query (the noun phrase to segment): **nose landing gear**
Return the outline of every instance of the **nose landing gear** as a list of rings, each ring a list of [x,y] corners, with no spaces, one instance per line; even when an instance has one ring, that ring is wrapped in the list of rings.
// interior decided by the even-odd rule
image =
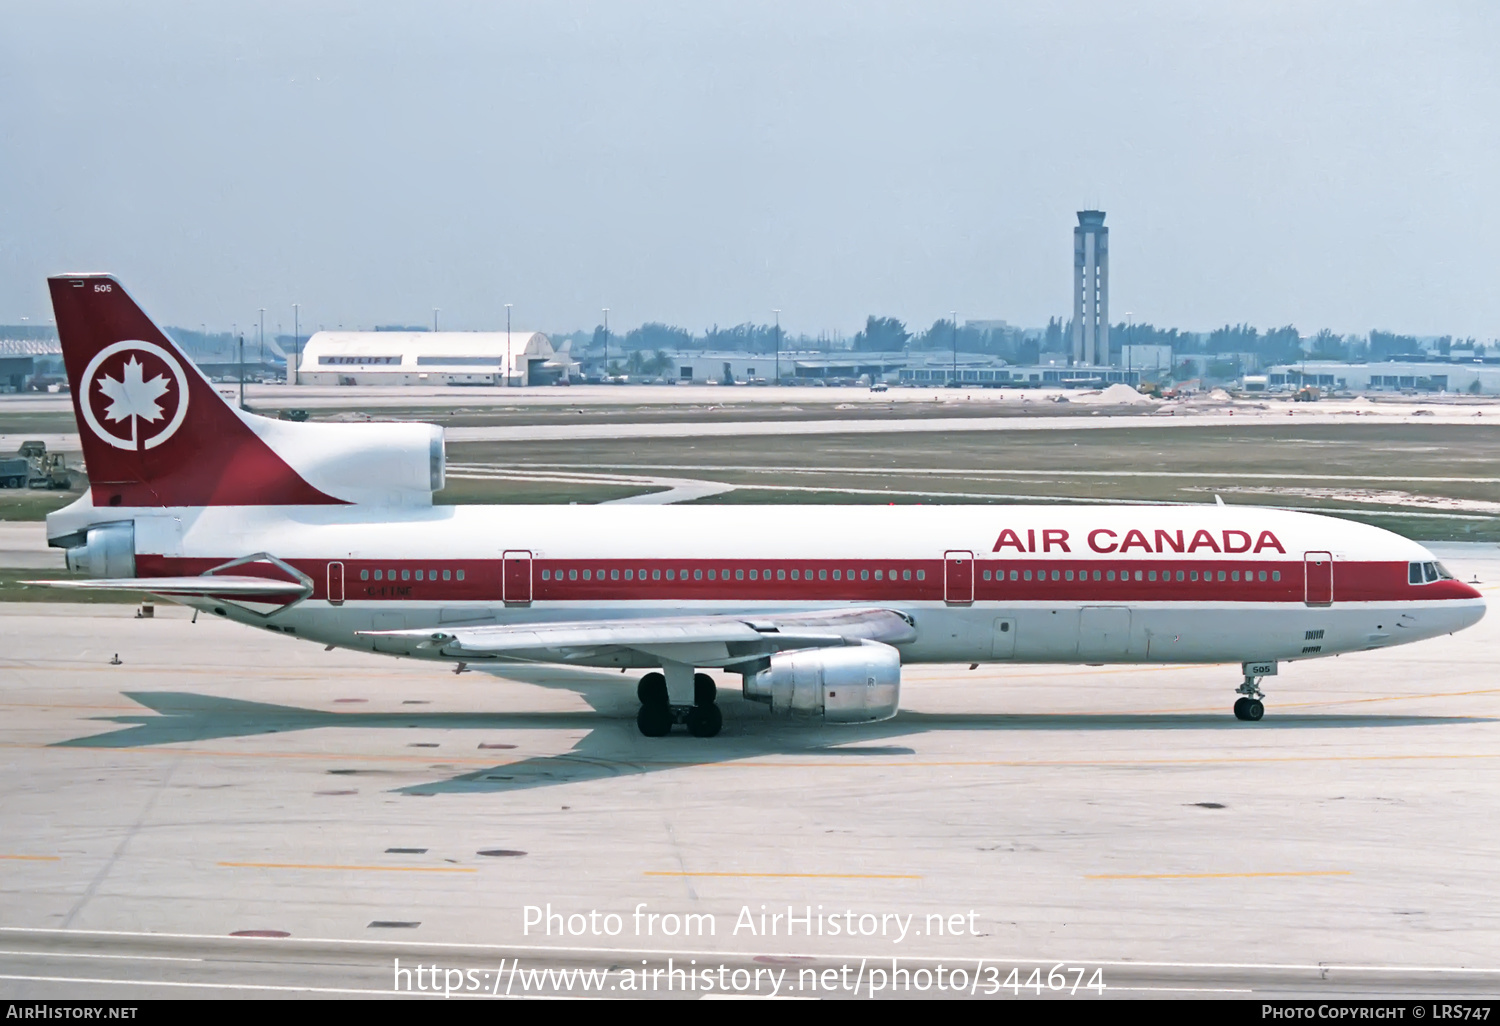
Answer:
[[[717,688],[712,678],[706,674],[698,673],[693,675],[693,704],[675,704],[670,701],[666,677],[661,673],[653,672],[644,675],[638,685],[637,692],[641,705],[637,718],[638,729],[646,737],[661,737],[669,733],[674,724],[684,723],[693,736],[704,738],[714,737],[722,730],[722,714],[716,703]]]
[[[1265,711],[1263,701],[1264,695],[1260,687],[1262,678],[1277,675],[1277,663],[1274,659],[1256,662],[1246,662],[1242,664],[1243,682],[1236,690],[1241,697],[1234,703],[1233,710],[1237,720],[1253,722],[1261,720]]]
[[[1235,701],[1233,708],[1234,714],[1238,720],[1252,722],[1261,720],[1264,715],[1263,693],[1259,687],[1260,677],[1247,674],[1242,684],[1236,692],[1244,696]]]

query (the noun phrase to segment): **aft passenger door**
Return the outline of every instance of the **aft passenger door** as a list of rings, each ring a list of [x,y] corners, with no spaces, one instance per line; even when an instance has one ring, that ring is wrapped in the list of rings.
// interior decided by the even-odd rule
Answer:
[[[1309,551],[1304,554],[1305,586],[1305,603],[1309,606],[1327,606],[1333,604],[1333,558],[1330,552],[1321,552]]]
[[[528,606],[532,599],[532,553],[528,550],[506,550],[502,557],[502,598],[505,606]]]
[[[974,557],[972,552],[967,550],[951,550],[944,553],[944,598],[947,605],[971,605],[974,600]]]

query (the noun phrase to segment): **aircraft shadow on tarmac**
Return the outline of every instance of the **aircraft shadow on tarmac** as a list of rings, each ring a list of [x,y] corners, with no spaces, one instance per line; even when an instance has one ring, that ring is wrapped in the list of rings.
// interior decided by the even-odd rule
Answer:
[[[152,713],[95,718],[123,728],[55,743],[54,747],[121,749],[326,728],[478,730],[589,729],[569,752],[499,764],[435,782],[396,788],[397,793],[417,794],[502,792],[773,756],[840,759],[915,755],[915,749],[890,742],[932,731],[1096,731],[1183,730],[1267,731],[1367,727],[1400,727],[1488,722],[1485,717],[1318,713],[1274,715],[1256,724],[1241,723],[1228,714],[1158,713],[935,714],[903,710],[894,720],[859,726],[833,726],[772,716],[732,692],[720,693],[726,728],[718,738],[698,739],[676,732],[667,738],[647,739],[636,732],[633,688],[621,688],[618,678],[564,672],[538,676],[530,682],[580,693],[593,710],[550,712],[341,712],[280,705],[186,692],[123,692]]]

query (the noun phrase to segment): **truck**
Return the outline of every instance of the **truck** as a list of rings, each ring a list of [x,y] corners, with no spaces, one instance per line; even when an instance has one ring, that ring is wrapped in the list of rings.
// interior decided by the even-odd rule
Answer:
[[[7,457],[0,457],[0,487],[65,490],[71,487],[71,474],[61,453],[47,453],[44,442],[30,440],[23,443],[17,452]]]
[[[23,488],[28,486],[31,472],[31,463],[27,458],[19,456],[0,457],[0,487],[9,488]]]

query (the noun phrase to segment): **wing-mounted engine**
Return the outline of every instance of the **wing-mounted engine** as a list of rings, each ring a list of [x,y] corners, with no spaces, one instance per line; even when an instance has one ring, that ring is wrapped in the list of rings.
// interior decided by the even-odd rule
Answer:
[[[895,647],[870,641],[855,646],[784,652],[771,657],[769,668],[744,676],[744,698],[770,705],[772,712],[819,716],[829,723],[867,723],[893,718],[898,711],[900,690],[900,657]]]

